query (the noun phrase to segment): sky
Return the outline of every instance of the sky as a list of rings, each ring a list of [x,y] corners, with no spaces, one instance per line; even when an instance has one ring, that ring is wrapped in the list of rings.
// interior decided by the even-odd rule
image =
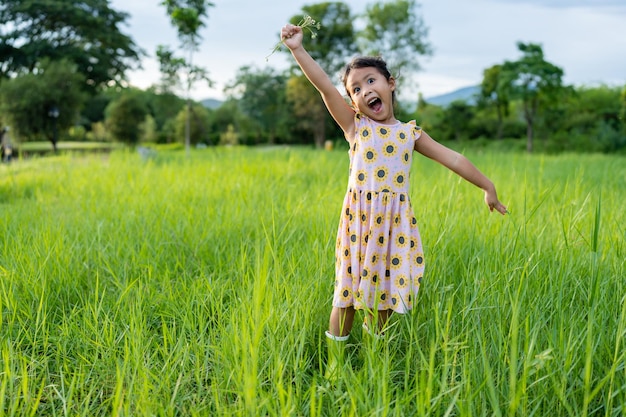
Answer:
[[[542,46],[545,59],[564,70],[564,82],[575,86],[626,85],[626,0],[418,0],[420,14],[428,31],[427,40],[433,48],[433,56],[417,58],[423,70],[411,76],[412,94],[419,92],[426,98],[450,92],[460,88],[480,84],[485,69],[508,60],[515,60],[521,57],[516,45],[517,41],[537,43]],[[203,39],[200,50],[193,57],[194,63],[207,69],[214,84],[212,88],[200,83],[195,84],[191,96],[196,100],[225,98],[224,87],[234,80],[237,70],[244,65],[260,69],[270,66],[279,70],[288,68],[292,58],[286,53],[277,53],[265,60],[278,40],[281,27],[305,5],[324,2],[316,0],[212,0],[214,7],[210,8],[206,26],[200,33]],[[184,56],[179,41],[160,0],[111,0],[111,7],[131,15],[120,29],[148,54],[142,62],[143,69],[129,72],[129,83],[142,89],[159,82],[158,64],[154,57],[157,45],[167,45]],[[373,0],[344,0],[354,13],[361,13]]]

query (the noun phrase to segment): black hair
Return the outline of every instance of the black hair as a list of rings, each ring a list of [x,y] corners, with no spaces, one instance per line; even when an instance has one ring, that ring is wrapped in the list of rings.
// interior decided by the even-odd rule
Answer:
[[[352,69],[357,69],[371,67],[377,69],[388,81],[393,77],[387,66],[387,64],[381,57],[367,56],[359,56],[352,59],[345,67],[342,77],[343,84],[349,96],[351,97],[350,92],[346,85],[348,77]],[[395,89],[392,94],[392,99],[395,104]]]

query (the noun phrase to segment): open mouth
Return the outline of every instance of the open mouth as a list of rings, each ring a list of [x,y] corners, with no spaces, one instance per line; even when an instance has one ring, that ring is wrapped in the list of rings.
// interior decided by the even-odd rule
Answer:
[[[376,112],[380,111],[382,106],[382,101],[378,98],[374,98],[370,100],[369,100],[367,104],[369,108]]]

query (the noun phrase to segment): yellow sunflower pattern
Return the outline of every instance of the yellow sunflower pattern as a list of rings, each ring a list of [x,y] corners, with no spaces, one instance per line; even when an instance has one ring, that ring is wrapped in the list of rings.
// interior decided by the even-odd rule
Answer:
[[[379,138],[386,139],[390,136],[391,132],[391,129],[387,126],[377,126],[375,130]]]
[[[398,151],[398,147],[395,143],[391,142],[388,142],[383,145],[383,154],[387,157],[391,157],[395,156]]]
[[[366,126],[367,127],[363,127],[360,131],[360,136],[363,142],[371,140],[372,135],[372,130],[371,128]]]
[[[359,170],[356,175],[356,180],[358,184],[362,185],[366,184],[367,178],[367,172],[364,170]]]
[[[365,149],[364,150],[364,156],[365,162],[369,163],[373,163],[377,160],[378,154],[374,148],[370,147],[369,147]]]

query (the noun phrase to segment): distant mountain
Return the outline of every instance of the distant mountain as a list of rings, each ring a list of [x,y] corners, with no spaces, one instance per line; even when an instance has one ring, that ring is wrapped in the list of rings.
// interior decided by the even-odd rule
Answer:
[[[444,94],[424,99],[428,104],[432,104],[445,107],[454,101],[461,100],[471,105],[475,104],[476,100],[475,97],[480,91],[480,86],[469,86]]]
[[[219,107],[220,107],[223,102],[219,100],[210,98],[208,99],[201,100],[201,104],[206,107],[210,109],[215,109]]]

